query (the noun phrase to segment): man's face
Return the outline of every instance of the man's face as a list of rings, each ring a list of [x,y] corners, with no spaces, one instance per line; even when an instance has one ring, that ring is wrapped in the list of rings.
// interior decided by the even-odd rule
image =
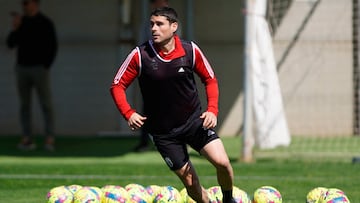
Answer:
[[[38,8],[38,3],[34,1],[30,0],[24,0],[22,1],[24,14],[30,16],[34,15],[37,12]]]
[[[151,21],[151,30],[152,36],[154,43],[159,44],[163,44],[167,42],[174,34],[174,33],[177,29],[178,24],[176,22],[172,23],[169,22],[166,17],[162,16],[151,16],[150,23]]]

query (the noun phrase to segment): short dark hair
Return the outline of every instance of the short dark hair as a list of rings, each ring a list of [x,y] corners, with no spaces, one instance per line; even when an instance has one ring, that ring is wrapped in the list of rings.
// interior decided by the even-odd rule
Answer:
[[[151,16],[162,16],[166,17],[168,21],[172,23],[177,22],[178,22],[178,17],[177,13],[174,8],[168,7],[162,7],[160,8],[156,8],[153,12],[152,10]]]

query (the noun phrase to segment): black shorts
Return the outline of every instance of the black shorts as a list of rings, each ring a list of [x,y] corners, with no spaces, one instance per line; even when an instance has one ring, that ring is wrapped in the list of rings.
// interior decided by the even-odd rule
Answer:
[[[187,149],[187,144],[191,147],[198,152],[207,144],[212,141],[219,138],[215,131],[211,129],[203,129],[202,125],[203,119],[198,119],[192,123],[191,126],[182,132],[178,132],[174,133],[157,135],[158,134],[150,134],[156,147],[168,166],[172,170],[177,170],[184,166],[189,160],[189,155]]]

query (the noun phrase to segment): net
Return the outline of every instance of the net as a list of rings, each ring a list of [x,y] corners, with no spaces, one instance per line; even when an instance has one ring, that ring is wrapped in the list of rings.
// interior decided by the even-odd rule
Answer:
[[[291,147],[272,150],[263,150],[255,149],[255,157],[284,157],[333,158],[345,158],[348,162],[352,156],[358,161],[360,141],[358,136],[360,132],[360,109],[359,104],[360,97],[359,56],[360,38],[359,25],[360,21],[359,0],[270,0],[268,6],[267,19],[272,29],[274,53],[277,66],[281,92],[289,129],[292,136]]]
[[[254,156],[258,159],[274,158],[279,159],[303,159],[315,161],[320,159],[323,161],[333,161],[340,162],[338,161],[360,163],[360,139],[357,137],[351,136],[353,137],[332,137],[328,138],[324,137],[293,137],[292,142],[290,146],[285,148],[280,148],[269,150],[263,150],[255,149]]]
[[[272,12],[276,23],[271,24],[277,28],[273,38],[275,56],[278,66],[279,75],[289,128],[293,136],[348,136],[353,134],[354,109],[357,105],[354,101],[354,85],[353,52],[353,32],[352,15],[353,7],[352,0],[337,1],[333,0],[322,1],[318,0],[295,0],[291,1],[272,1]]]
[[[267,15],[266,17],[272,29],[273,33],[276,33],[277,28],[280,26],[282,20],[289,8],[293,0],[269,0],[268,3]]]

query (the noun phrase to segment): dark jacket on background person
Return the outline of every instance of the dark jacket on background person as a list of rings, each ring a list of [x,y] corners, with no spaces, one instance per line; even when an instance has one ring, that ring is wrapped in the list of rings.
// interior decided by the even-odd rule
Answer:
[[[9,48],[17,47],[17,64],[24,66],[29,66],[44,65],[48,69],[52,64],[55,58],[57,51],[57,43],[55,29],[52,21],[40,12],[38,14],[32,17],[26,16],[22,16],[22,22],[19,28],[15,31],[10,32],[7,39],[7,44]]]

